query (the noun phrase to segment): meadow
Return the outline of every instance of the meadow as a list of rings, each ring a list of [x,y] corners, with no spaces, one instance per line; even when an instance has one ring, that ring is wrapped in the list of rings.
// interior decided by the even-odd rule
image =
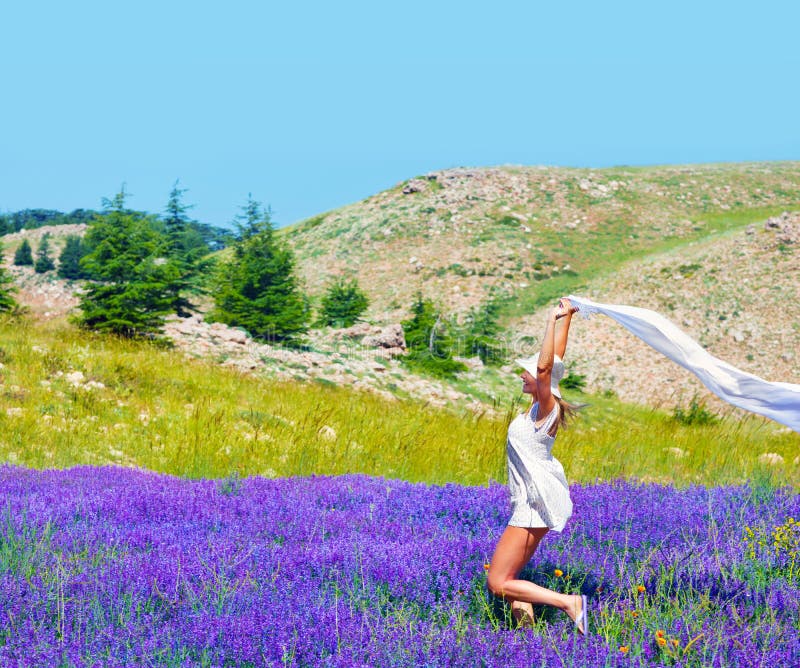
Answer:
[[[41,471],[1,466],[0,485],[4,501],[0,546],[0,664],[14,666],[265,666],[501,666],[790,666],[800,659],[798,579],[800,528],[792,519],[800,514],[800,498],[788,490],[746,486],[685,489],[620,481],[572,486],[576,515],[561,535],[549,534],[523,577],[562,591],[587,593],[591,599],[589,635],[579,636],[565,615],[538,609],[533,628],[515,629],[504,606],[486,596],[485,568],[509,511],[503,486],[435,486],[367,476],[264,478],[194,481],[116,467],[80,467],[62,471]]]
[[[505,480],[505,431],[508,423],[522,408],[518,378],[509,373],[506,393],[493,409],[479,414],[454,407],[445,411],[413,400],[393,401],[375,395],[325,384],[284,382],[223,368],[212,361],[190,360],[164,347],[91,334],[62,323],[36,324],[23,318],[0,321],[0,460],[32,468],[63,468],[80,464],[130,466],[190,478],[222,478],[230,475],[278,477],[357,472],[424,483],[479,485]],[[612,397],[567,392],[568,400],[587,404],[574,424],[560,435],[556,453],[573,481],[585,483],[622,477],[685,486],[692,484],[741,484],[754,479],[776,485],[800,486],[798,435],[782,426],[737,410],[710,424],[676,420],[672,412],[623,403]],[[782,459],[769,463],[761,456],[772,453]]]
[[[165,347],[90,335],[63,323],[33,323],[23,318],[0,322],[0,462],[0,587],[0,665],[308,666],[315,665],[723,666],[790,665],[800,662],[798,574],[800,570],[798,435],[770,422],[736,412],[711,422],[569,391],[566,398],[589,404],[555,446],[571,481],[576,513],[562,534],[549,534],[524,576],[550,587],[591,596],[590,634],[580,638],[564,615],[539,608],[533,628],[516,629],[506,606],[485,593],[485,567],[507,519],[504,442],[507,422],[521,408],[516,377],[510,376],[506,403],[482,414],[384,398],[326,385],[279,382],[188,359]]]

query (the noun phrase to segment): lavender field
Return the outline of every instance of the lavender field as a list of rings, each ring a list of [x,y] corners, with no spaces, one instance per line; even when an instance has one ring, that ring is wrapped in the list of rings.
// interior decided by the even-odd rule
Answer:
[[[89,467],[47,472],[4,466],[0,468],[0,666],[154,665],[243,666],[459,665],[576,666],[621,665],[783,666],[800,664],[798,570],[800,499],[789,489],[734,487],[680,489],[621,481],[573,487],[575,515],[563,534],[549,534],[524,576],[552,587],[590,594],[590,635],[578,637],[562,614],[538,609],[535,628],[515,629],[504,606],[485,594],[485,566],[507,518],[505,487],[430,486],[363,476],[193,481],[130,469]]]

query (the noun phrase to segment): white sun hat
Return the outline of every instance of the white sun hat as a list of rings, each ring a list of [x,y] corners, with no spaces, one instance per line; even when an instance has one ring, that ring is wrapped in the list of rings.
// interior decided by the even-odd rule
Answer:
[[[561,394],[558,386],[561,379],[563,378],[565,371],[564,363],[558,355],[554,355],[554,361],[553,368],[551,372],[551,393],[556,397],[561,398]],[[537,367],[539,352],[533,356],[528,358],[516,359],[516,363],[531,374],[535,379],[537,376]]]

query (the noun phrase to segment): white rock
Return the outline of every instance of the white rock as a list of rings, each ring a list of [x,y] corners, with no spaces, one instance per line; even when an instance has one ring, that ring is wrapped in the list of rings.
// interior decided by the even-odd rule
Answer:
[[[68,373],[64,376],[67,382],[74,386],[82,385],[85,380],[84,374],[80,371],[76,371]]]
[[[777,453],[762,453],[758,458],[759,463],[773,466],[776,465],[780,465],[784,463],[784,458]]]
[[[337,435],[334,429],[327,425],[323,425],[318,431],[318,435],[325,440],[332,441],[336,439]]]
[[[454,356],[454,360],[458,361],[466,365],[469,370],[475,370],[482,369],[485,365],[479,356],[475,356],[469,358]]]

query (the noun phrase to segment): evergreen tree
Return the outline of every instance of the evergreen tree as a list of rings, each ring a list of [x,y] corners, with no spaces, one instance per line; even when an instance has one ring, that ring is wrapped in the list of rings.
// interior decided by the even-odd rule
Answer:
[[[234,244],[232,260],[223,264],[218,272],[215,290],[215,306],[209,319],[243,328],[253,336],[290,343],[307,330],[309,311],[307,301],[298,286],[294,271],[294,257],[288,246],[277,239],[273,228],[269,209],[262,210],[260,203],[249,197],[236,221],[240,236]]]
[[[464,364],[452,359],[452,354],[455,344],[450,334],[450,325],[436,308],[432,301],[424,299],[419,292],[412,308],[412,318],[402,322],[408,354],[401,359],[411,367],[441,377],[451,377],[467,368]]]
[[[182,199],[183,195],[187,190],[178,187],[178,181],[176,180],[170,193],[168,201],[163,218],[169,251],[170,255],[178,255],[183,254],[183,244],[189,221],[187,211],[193,207],[183,204]]]
[[[494,299],[490,299],[472,310],[465,320],[465,330],[463,338],[465,355],[472,356],[477,355],[486,364],[498,364],[504,361],[503,346],[497,337],[501,329],[497,323],[499,311],[499,304]]]
[[[13,279],[7,272],[4,266],[0,263],[0,312],[6,312],[15,310],[17,304],[11,295],[14,290]],[[2,247],[0,244],[0,259],[2,256]]]
[[[45,234],[42,238],[37,252],[37,256],[34,265],[34,269],[36,273],[44,273],[55,269],[55,264],[50,254],[49,235]]]
[[[90,252],[81,259],[81,268],[93,277],[81,298],[79,322],[84,327],[129,337],[157,335],[163,325],[164,317],[172,310],[173,284],[178,277],[175,268],[164,256],[167,245],[164,236],[158,233],[151,222],[144,214],[124,208],[126,195],[124,189],[111,200],[104,200],[105,212],[94,219],[86,233],[86,239]]]
[[[32,266],[34,263],[31,246],[27,239],[24,239],[16,251],[14,257],[14,264],[18,266]]]
[[[81,267],[80,261],[84,253],[83,245],[79,236],[73,235],[69,235],[66,239],[66,243],[59,258],[59,264],[57,274],[62,278],[70,280],[80,279],[85,277]]]
[[[368,306],[369,300],[358,284],[356,278],[346,282],[345,278],[340,278],[329,286],[321,301],[321,311],[319,320],[320,324],[335,327],[351,327]]]
[[[178,180],[171,190],[163,219],[167,245],[167,253],[178,275],[171,287],[172,295],[172,308],[181,316],[187,315],[196,308],[188,298],[188,294],[200,294],[204,291],[198,284],[198,278],[209,271],[211,267],[210,262],[202,262],[201,258],[209,250],[192,225],[193,221],[188,217],[187,211],[193,207],[183,204],[182,198],[187,189],[178,188]]]

